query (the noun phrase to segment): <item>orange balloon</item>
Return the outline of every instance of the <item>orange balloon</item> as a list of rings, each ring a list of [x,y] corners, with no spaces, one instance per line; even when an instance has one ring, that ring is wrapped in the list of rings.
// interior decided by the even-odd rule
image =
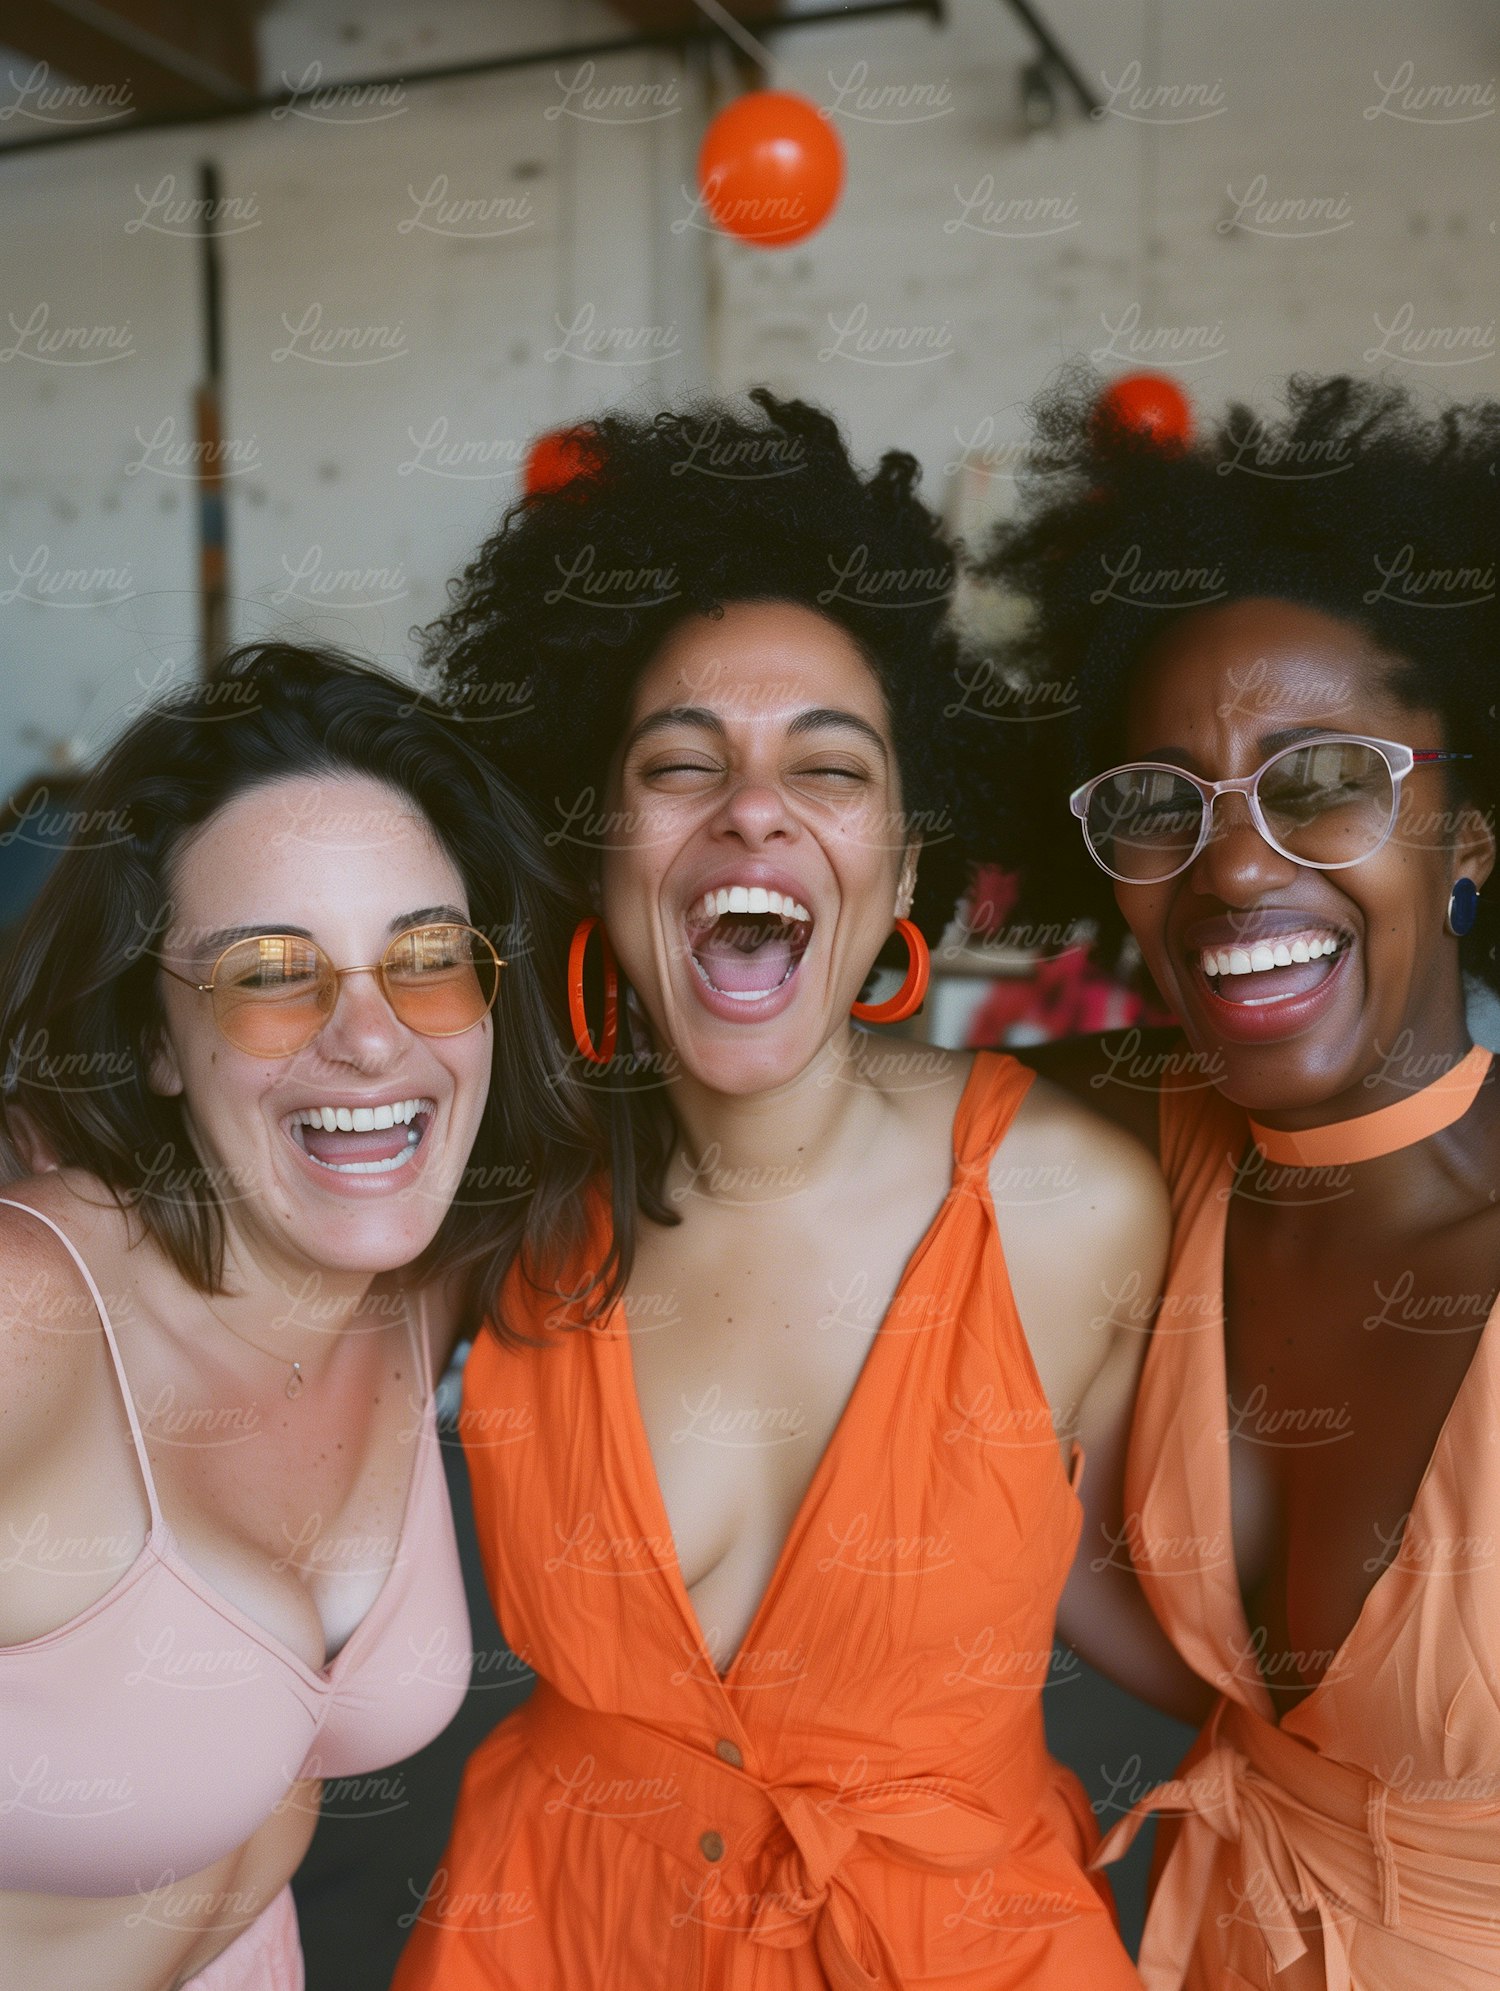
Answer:
[[[1168,450],[1187,445],[1193,433],[1193,412],[1191,402],[1174,380],[1157,374],[1142,372],[1119,377],[1101,394],[1095,412],[1096,424],[1106,431],[1112,429],[1134,435]]]
[[[844,177],[843,148],[833,125],[810,100],[792,93],[768,90],[746,93],[717,116],[706,131],[697,160],[700,192],[711,217],[718,228],[756,246],[773,248],[800,241],[819,228],[835,207]]]
[[[526,496],[533,497],[554,492],[597,471],[600,466],[600,453],[597,438],[592,430],[582,427],[542,433],[530,446],[524,468],[523,485]]]

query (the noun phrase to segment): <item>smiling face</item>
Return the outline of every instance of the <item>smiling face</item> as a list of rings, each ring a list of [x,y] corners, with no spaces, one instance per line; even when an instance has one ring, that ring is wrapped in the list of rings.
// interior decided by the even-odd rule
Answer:
[[[602,912],[623,972],[643,1003],[659,1041],[672,1047],[687,1072],[715,1090],[742,1094],[785,1084],[802,1072],[841,1028],[895,919],[909,909],[916,855],[906,850],[896,758],[883,691],[852,639],[827,618],[798,605],[770,602],[733,604],[720,619],[693,618],[676,629],[638,679],[612,781],[611,834],[602,863]]]
[[[1456,943],[1443,928],[1451,885],[1462,874],[1483,885],[1495,852],[1476,812],[1454,805],[1445,767],[1420,763],[1403,783],[1400,811],[1390,838],[1366,860],[1338,870],[1314,870],[1279,853],[1256,831],[1242,795],[1217,798],[1212,838],[1185,872],[1158,885],[1116,885],[1117,899],[1163,995],[1181,1017],[1194,1047],[1219,1052],[1227,1096],[1252,1110],[1294,1112],[1339,1102],[1337,1114],[1368,1110],[1360,1082],[1405,1040],[1418,1049],[1450,1050],[1462,1039],[1463,995]],[[1170,761],[1210,781],[1249,776],[1280,747],[1328,733],[1360,734],[1421,749],[1448,749],[1437,713],[1410,708],[1388,688],[1393,665],[1355,625],[1285,600],[1240,600],[1178,620],[1136,669],[1121,760]]]
[[[194,1149],[219,1189],[230,1229],[258,1258],[348,1273],[374,1273],[407,1264],[431,1242],[450,1203],[482,1118],[491,1074],[491,1019],[455,1037],[418,1036],[397,1019],[373,973],[341,976],[335,1010],[308,1046],[286,1058],[257,1058],[227,1041],[215,1023],[212,999],[165,975],[159,981],[167,1037],[152,1074],[156,1090],[180,1094]],[[469,918],[463,879],[411,799],[374,779],[352,776],[294,778],[250,789],[210,817],[178,854],[171,881],[173,917],[161,952],[168,967],[196,982],[208,982],[222,948],[242,932],[305,934],[340,968],[376,963],[394,935],[413,925]]]

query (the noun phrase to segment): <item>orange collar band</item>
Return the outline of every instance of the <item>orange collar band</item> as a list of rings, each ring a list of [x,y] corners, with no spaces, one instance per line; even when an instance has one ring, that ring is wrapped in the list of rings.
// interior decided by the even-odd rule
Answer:
[[[1338,1166],[1372,1160],[1427,1139],[1461,1119],[1471,1106],[1489,1072],[1493,1053],[1476,1044],[1460,1062],[1437,1080],[1404,1099],[1355,1119],[1297,1130],[1270,1129],[1251,1119],[1250,1132],[1263,1157],[1273,1164],[1308,1168]]]

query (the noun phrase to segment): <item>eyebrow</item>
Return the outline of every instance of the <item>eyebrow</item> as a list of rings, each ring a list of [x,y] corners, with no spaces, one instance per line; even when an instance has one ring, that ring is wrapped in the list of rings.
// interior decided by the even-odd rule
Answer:
[[[838,708],[806,708],[789,722],[787,731],[794,736],[832,727],[854,732],[874,747],[886,761],[890,758],[886,743],[877,729],[857,714]],[[697,727],[723,739],[727,730],[718,714],[707,708],[686,706],[661,709],[642,720],[627,738],[624,751],[628,751],[642,740],[656,733],[678,727]]]
[[[1257,743],[1262,762],[1289,746],[1316,741],[1321,738],[1344,737],[1347,729],[1309,724],[1281,729],[1261,736]],[[1196,757],[1187,749],[1175,745],[1155,749],[1138,757],[1141,762],[1162,762],[1180,765],[1189,771],[1196,767]]]
[[[314,936],[307,928],[294,924],[259,923],[215,930],[202,937],[200,947],[203,952],[220,952],[235,941],[272,934],[281,934],[316,941]],[[440,923],[468,924],[469,914],[455,906],[444,904],[402,913],[392,917],[386,929],[387,935],[392,936],[414,927]]]

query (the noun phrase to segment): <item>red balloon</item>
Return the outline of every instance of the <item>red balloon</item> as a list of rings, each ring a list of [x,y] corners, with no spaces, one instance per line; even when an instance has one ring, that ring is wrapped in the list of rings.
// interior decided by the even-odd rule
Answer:
[[[523,480],[525,495],[532,497],[560,490],[581,477],[588,477],[600,467],[600,455],[596,437],[587,427],[544,432],[532,443],[525,462]]]
[[[1193,434],[1193,406],[1176,382],[1165,376],[1144,372],[1124,376],[1112,383],[1099,398],[1095,413],[1098,426],[1121,430],[1168,448],[1185,446]]]
[[[787,92],[765,90],[744,94],[715,118],[702,139],[698,161],[699,186],[705,205],[717,228],[758,246],[774,249],[804,239],[822,225],[836,205],[844,177],[843,148],[833,125],[809,99]]]

